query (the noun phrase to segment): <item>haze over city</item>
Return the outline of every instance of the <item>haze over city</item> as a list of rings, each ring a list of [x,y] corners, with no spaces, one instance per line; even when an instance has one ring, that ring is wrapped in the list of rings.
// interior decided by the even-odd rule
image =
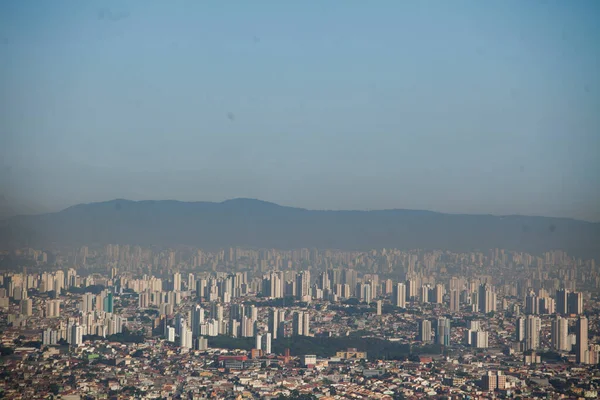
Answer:
[[[360,1],[338,2],[213,2],[111,1],[99,3],[67,1],[5,2],[0,5],[0,102],[0,207],[3,216],[56,211],[75,204],[123,198],[135,200],[164,199],[218,201],[245,196],[308,209],[425,209],[445,212],[561,216],[600,221],[600,163],[596,154],[600,146],[600,84],[599,7],[596,1],[558,2],[531,1],[379,2],[377,7]]]
[[[4,0],[0,6],[0,399],[98,400],[102,399],[227,400],[600,399],[600,23],[599,1],[444,0],[432,1],[307,1]]]

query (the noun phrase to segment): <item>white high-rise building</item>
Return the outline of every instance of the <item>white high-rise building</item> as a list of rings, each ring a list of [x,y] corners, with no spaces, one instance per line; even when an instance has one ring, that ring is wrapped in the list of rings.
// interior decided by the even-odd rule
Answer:
[[[310,327],[309,329],[310,323],[310,315],[308,311],[304,313],[303,317],[302,332],[303,336],[310,336]]]
[[[525,339],[525,332],[526,318],[524,317],[520,317],[516,319],[515,333],[516,337],[515,338],[517,342],[523,342]]]
[[[272,333],[272,337],[277,340],[277,333],[279,325],[279,320],[278,318],[279,314],[277,308],[273,308],[269,310],[268,323],[268,331]]]
[[[204,322],[204,312],[203,308],[199,305],[196,305],[192,311],[192,316],[191,321],[192,319],[192,333],[194,337],[196,337],[200,335],[200,327]]]
[[[571,351],[571,345],[568,339],[568,319],[557,316],[552,322],[552,344],[554,348],[558,351]]]
[[[271,354],[272,352],[271,346],[272,344],[272,335],[270,332],[263,335],[263,340],[264,346],[263,346],[265,355],[266,354]]]
[[[469,331],[471,336],[471,345],[476,348],[488,348],[488,343],[489,337],[488,332],[484,331]]]
[[[442,304],[443,301],[444,287],[442,284],[437,284],[433,289],[433,295],[431,301],[432,302],[438,304]]]
[[[476,331],[480,331],[481,329],[481,321],[477,320],[472,320],[467,322],[467,327],[469,330]]]
[[[394,290],[394,302],[395,306],[401,308],[405,308],[406,304],[406,287],[404,283],[397,283]]]
[[[180,336],[180,347],[190,349],[193,347],[193,337],[192,330],[188,328],[188,327],[184,325],[181,331]]]
[[[201,351],[207,350],[208,348],[208,342],[207,338],[204,337],[200,337],[196,340],[198,340],[198,345],[197,349]]]
[[[46,304],[46,316],[47,318],[51,318],[60,317],[60,300],[48,300]]]
[[[181,275],[179,272],[175,272],[173,276],[173,291],[181,291]]]
[[[430,289],[431,289],[429,285],[425,285],[421,287],[421,294],[420,299],[421,297],[421,302],[426,303],[427,303],[430,301],[429,297]]]
[[[168,326],[167,329],[167,340],[170,342],[175,342],[175,328],[173,327]]]
[[[280,309],[282,310],[279,310],[278,322],[277,335],[278,338],[284,338],[286,333],[285,330],[285,326],[286,326],[285,322],[286,316],[285,318],[285,313],[286,313],[284,309]]]
[[[310,271],[303,271],[297,275],[296,280],[296,298],[301,299],[309,294],[310,288]]]
[[[532,315],[528,315],[525,321],[525,329],[524,350],[534,350],[539,348],[540,343],[540,339],[539,335],[541,328],[541,321],[539,317]]]
[[[75,347],[79,346],[84,343],[83,342],[83,327],[77,324],[72,326],[71,336],[71,340],[70,344]]]
[[[458,290],[454,289],[450,291],[450,311],[453,312],[459,312],[460,310],[460,293]]]
[[[258,334],[257,334],[255,338],[255,349],[260,350],[262,349],[262,335]]]
[[[20,309],[21,307],[21,314],[24,316],[31,316],[33,313],[33,303],[32,299],[27,298],[29,299],[25,299],[21,300]]]
[[[370,283],[360,284],[360,289],[361,293],[360,294],[361,298],[365,303],[370,304],[372,300],[372,288]]]
[[[577,319],[576,330],[576,362],[582,364],[589,364],[588,332],[588,322],[587,317],[581,316]]]
[[[295,336],[299,336],[303,335],[303,324],[304,320],[303,315],[304,313],[301,311],[297,311],[299,312],[294,313],[292,323],[292,335]]]
[[[191,292],[195,291],[196,282],[195,277],[193,273],[189,273],[188,276],[188,290]]]
[[[497,311],[496,310],[497,297],[492,287],[486,284],[482,284],[484,285],[480,285],[478,292],[478,304],[479,312],[487,314],[488,313]]]
[[[419,323],[419,340],[422,342],[427,343],[431,342],[433,338],[432,335],[432,328],[431,321],[427,320],[420,320]]]

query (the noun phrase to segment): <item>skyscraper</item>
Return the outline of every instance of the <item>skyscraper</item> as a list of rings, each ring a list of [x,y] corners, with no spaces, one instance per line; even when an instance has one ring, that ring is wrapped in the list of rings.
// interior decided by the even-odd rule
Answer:
[[[450,311],[453,312],[459,312],[460,310],[460,292],[457,290],[451,290],[450,293]]]
[[[49,300],[46,304],[46,317],[50,318],[59,317],[60,315],[60,300]]]
[[[108,313],[113,313],[114,304],[113,293],[111,292],[110,291],[104,299],[104,311]]]
[[[468,332],[470,336],[470,343],[472,347],[479,348],[488,348],[489,342],[489,336],[488,332],[484,331],[475,331],[469,330]]]
[[[492,287],[486,284],[482,284],[484,285],[480,285],[478,293],[478,304],[479,312],[487,314],[488,313],[496,311],[496,294],[493,290]]]
[[[525,331],[524,346],[524,350],[534,350],[538,348],[540,344],[540,340],[539,335],[541,327],[541,321],[539,317],[532,315],[528,315],[525,321]]]
[[[273,308],[269,310],[268,323],[268,331],[272,333],[272,337],[273,339],[277,339],[277,333],[279,325],[279,318],[278,320],[279,313],[277,309],[278,308]]]
[[[192,319],[191,317],[192,322],[191,325],[193,337],[198,337],[200,334],[200,325],[204,323],[204,312],[203,308],[199,305],[196,305],[193,310],[192,313]]]
[[[535,315],[539,314],[539,298],[532,292],[531,292],[526,296],[525,303],[525,313],[528,314],[535,314]]]
[[[565,289],[561,289],[556,292],[556,313],[564,315],[568,314],[568,291]]]
[[[433,295],[430,301],[437,304],[442,304],[443,300],[444,286],[441,284],[437,284],[433,289]]]
[[[407,299],[407,300],[411,300],[417,297],[417,283],[415,279],[410,279],[406,281]]]
[[[450,342],[450,332],[451,326],[450,319],[442,317],[437,319],[436,340],[437,343],[445,346],[449,346]]]
[[[257,334],[255,338],[255,349],[260,350],[262,349],[262,335],[258,334]]]
[[[71,326],[72,331],[71,334],[71,339],[70,344],[75,347],[80,346],[83,342],[83,327],[78,324]]]
[[[20,306],[21,310],[21,314],[25,316],[31,316],[33,312],[32,307],[33,307],[33,303],[32,299],[23,299],[25,300],[21,300]]]
[[[552,330],[551,334],[552,344],[554,348],[558,351],[571,351],[571,345],[568,341],[568,319],[557,316],[552,322]]]
[[[180,347],[190,349],[193,347],[193,337],[192,330],[188,328],[186,324],[183,324],[180,334]]]
[[[526,321],[525,317],[518,317],[516,321],[516,328],[515,330],[516,338],[515,338],[517,342],[523,342],[525,338],[525,327]]]
[[[394,303],[396,307],[405,308],[406,302],[406,286],[402,283],[397,283],[394,289]]]
[[[173,276],[173,290],[176,291],[181,291],[181,275],[179,272],[175,272]],[[174,259],[174,254],[173,257]]]
[[[263,345],[264,353],[267,354],[271,354],[272,352],[271,346],[272,344],[272,335],[270,332],[263,335]]]
[[[284,338],[285,336],[285,319],[286,319],[285,315],[285,311],[286,310],[283,309],[279,310],[278,323],[277,334],[278,338]]]
[[[419,323],[419,337],[418,339],[422,342],[426,343],[430,343],[432,339],[432,330],[431,321],[427,320],[420,320]]]
[[[303,336],[310,336],[310,315],[308,311],[303,314],[302,333]]]
[[[94,295],[91,293],[84,293],[82,296],[81,310],[85,315],[85,313],[89,313],[93,311],[93,307]]]
[[[430,288],[431,289],[429,285],[425,285],[421,287],[421,300],[423,303],[427,303],[430,302],[429,296],[430,292]]]
[[[568,310],[569,314],[574,314],[578,315],[583,313],[583,297],[582,293],[578,292],[573,292],[568,294]]]
[[[303,315],[304,313],[300,311],[294,313],[292,323],[292,335],[295,336],[299,336],[303,335],[303,324],[304,320]]]
[[[578,363],[585,364],[589,363],[588,350],[588,321],[586,316],[580,316],[577,321],[576,330],[576,362]]]
[[[310,284],[310,271],[303,271],[297,275],[296,280],[296,298],[301,299],[309,294]]]

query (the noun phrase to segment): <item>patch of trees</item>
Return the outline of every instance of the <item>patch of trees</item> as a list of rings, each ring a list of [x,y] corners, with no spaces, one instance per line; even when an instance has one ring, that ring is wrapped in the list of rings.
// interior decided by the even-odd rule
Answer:
[[[441,349],[439,345],[430,345],[413,348],[409,345],[375,338],[347,337],[312,337],[299,336],[275,339],[272,343],[273,353],[284,354],[286,348],[289,348],[292,355],[314,354],[323,357],[335,356],[336,352],[345,350],[349,348],[356,348],[360,351],[367,351],[367,357],[371,359],[404,360],[410,355],[427,354],[439,354]],[[208,337],[208,343],[210,347],[233,349],[251,350],[255,343],[253,338],[234,338],[226,336]]]
[[[99,294],[105,289],[105,285],[90,285],[92,286],[82,287],[70,287],[68,290],[69,293],[78,294],[90,293],[95,294]]]

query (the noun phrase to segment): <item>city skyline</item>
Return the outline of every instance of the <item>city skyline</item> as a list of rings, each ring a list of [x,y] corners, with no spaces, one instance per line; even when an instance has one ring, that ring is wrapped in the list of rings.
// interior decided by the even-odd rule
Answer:
[[[496,248],[483,252],[457,253],[418,249],[411,250],[381,249],[362,252],[308,249],[289,250],[228,248],[215,251],[186,247],[172,249],[111,244],[104,246],[85,246],[49,252],[31,247],[3,253],[14,257],[15,267],[0,273],[0,323],[3,333],[0,361],[8,378],[0,389],[10,398],[30,398],[32,393],[52,392],[74,400],[97,398],[105,393],[172,394],[194,394],[196,398],[230,398],[242,389],[248,398],[296,400],[296,391],[307,395],[306,399],[335,399],[334,394],[352,397],[352,393],[389,400],[423,392],[429,397],[490,397],[518,390],[522,396],[543,393],[553,397],[585,393],[585,398],[596,398],[599,387],[591,378],[600,362],[598,334],[600,271],[595,260],[583,260],[557,250],[538,256]],[[20,385],[22,371],[36,371],[31,385]],[[114,369],[128,372],[117,382],[113,380]],[[237,378],[234,388],[223,380]]]
[[[367,1],[226,1],[102,0],[102,4],[72,0],[5,1],[0,6],[0,175],[0,398],[25,400],[41,398],[71,400],[126,399],[255,400],[600,398],[600,45],[600,1],[556,1],[537,0]]]

